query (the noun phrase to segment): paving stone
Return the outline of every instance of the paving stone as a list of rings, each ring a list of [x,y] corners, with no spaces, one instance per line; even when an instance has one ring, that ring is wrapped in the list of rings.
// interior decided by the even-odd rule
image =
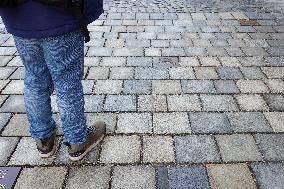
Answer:
[[[2,133],[2,136],[30,136],[28,129],[29,125],[26,114],[15,114],[10,120],[9,122]]]
[[[179,67],[180,65],[178,63],[178,57],[153,57],[153,66],[156,68],[166,68]]]
[[[244,76],[244,78],[249,79],[261,79],[265,78],[265,76],[261,71],[259,67],[241,67],[240,69]]]
[[[180,59],[179,65],[180,63],[180,65],[185,67],[198,66],[200,65],[198,59],[194,57],[180,57],[179,61]]]
[[[124,47],[122,48],[118,48],[114,49],[113,54],[115,56],[141,56],[145,55],[143,53],[143,49],[141,48],[130,48]]]
[[[109,133],[114,133],[115,128],[117,120],[117,115],[113,113],[88,113],[84,114],[86,115],[87,124],[90,128],[90,126],[94,126],[98,121],[104,121],[106,124],[106,132]]]
[[[0,56],[0,63],[1,61],[0,65],[2,66],[6,66],[13,58],[13,56]]]
[[[136,163],[140,161],[140,154],[141,144],[139,136],[133,135],[131,136],[109,136],[105,138],[103,143],[102,145],[102,149],[100,158],[100,162],[103,163]]]
[[[54,189],[61,188],[64,182],[65,177],[67,173],[67,168],[63,167],[37,167],[33,168],[24,168],[19,177],[15,186],[15,188],[20,189],[30,188],[31,189],[41,188]]]
[[[259,80],[238,80],[236,83],[242,94],[243,93],[269,93],[269,89],[268,88],[264,83],[263,81]]]
[[[154,133],[159,134],[174,134],[187,133],[191,133],[190,122],[189,124],[188,115],[185,113],[180,113],[175,112],[171,113],[154,113],[153,116],[153,123]]]
[[[203,67],[204,66],[220,66],[220,62],[217,57],[200,57],[200,61]]]
[[[51,165],[55,157],[46,158],[44,159],[39,156],[39,153],[36,147],[35,141],[31,138],[27,137],[25,137],[20,140],[20,141],[8,164],[9,165]]]
[[[222,65],[222,66],[227,67],[240,67],[241,65],[239,61],[236,57],[219,57],[220,61]]]
[[[205,168],[201,166],[191,166],[189,167],[171,167],[167,169],[165,174],[168,179],[168,181],[164,180],[163,183],[165,187],[161,187],[162,182],[158,182],[159,188],[159,189],[164,188],[171,188],[169,189],[179,188],[186,189],[184,188],[193,189],[209,189],[210,187]],[[158,173],[158,179],[160,175]]]
[[[256,134],[255,136],[256,142],[259,147],[260,150],[263,155],[265,160],[274,161],[283,161],[284,159],[284,135],[282,134]]]
[[[0,47],[0,55],[3,56],[10,56],[15,54],[17,50],[16,47]]]
[[[9,121],[11,117],[11,113],[1,113],[0,116],[0,131],[4,128]]]
[[[265,83],[269,88],[272,93],[284,93],[284,81],[283,81],[280,79],[267,79],[263,81],[265,82]]]
[[[89,79],[107,79],[109,74],[109,68],[101,67],[91,67],[89,71],[89,73],[87,77]]]
[[[233,130],[230,125],[230,123],[226,115],[221,113],[212,113],[202,112],[199,112],[195,113],[190,113],[189,116],[191,125],[192,133],[196,134],[203,133],[211,134],[218,133],[231,133],[234,131]]]
[[[270,132],[273,130],[272,129],[262,113],[258,112],[237,112],[235,113],[228,113],[227,115],[229,119],[232,126],[232,128],[234,131],[235,132]]]
[[[139,95],[138,100],[138,111],[142,111],[161,112],[167,111],[167,107],[166,96],[164,95]]]
[[[8,79],[11,74],[17,69],[13,67],[0,67],[0,79]]]
[[[200,101],[198,96],[196,95],[168,95],[167,101],[168,103],[168,110],[171,111],[200,111],[201,109]]]
[[[220,161],[220,159],[214,139],[212,136],[208,136],[202,135],[199,136],[193,135],[189,136],[176,136],[175,139],[176,154],[177,162],[182,163],[201,163],[216,162]]]
[[[104,189],[109,187],[110,173],[110,167],[104,167],[94,166],[96,167],[91,166],[87,166],[85,167],[72,167],[69,172],[68,176],[68,180],[66,182],[66,188],[73,188],[80,189],[78,188],[87,189]]]
[[[103,102],[104,96],[102,95],[86,95],[84,96],[85,106],[85,112],[101,112],[103,108]]]
[[[157,56],[161,56],[162,54],[161,53],[161,49],[159,48],[145,48],[145,56],[147,57],[151,56],[150,57],[154,56],[153,57]]]
[[[217,67],[217,71],[218,73],[220,78],[223,79],[241,79],[243,78],[242,74],[238,68],[226,67],[219,67],[218,69]]]
[[[218,76],[216,70],[215,72],[215,68],[211,67],[195,67],[194,70],[195,70],[196,78],[199,79],[218,79]]]
[[[8,159],[13,152],[19,140],[19,138],[17,137],[0,137],[0,150],[1,154],[0,159],[0,164],[1,166],[5,166],[8,161]]]
[[[225,48],[221,47],[218,48],[214,47],[208,47],[206,48],[209,56],[227,56],[227,50],[226,52]]]
[[[115,166],[113,172],[113,179],[111,184],[113,189],[118,189],[122,188],[127,189],[155,189],[156,187],[155,170],[153,167],[149,166]]]
[[[236,85],[235,81],[231,80],[215,80],[214,83],[217,93],[238,93],[240,92]]]
[[[134,67],[138,66],[145,67],[149,66],[148,67],[152,66],[152,58],[150,57],[127,57],[127,66],[136,66]]]
[[[207,56],[208,54],[208,53],[205,48],[195,47],[187,47],[186,49],[185,47],[185,52],[187,56]]]
[[[14,73],[13,71],[13,74],[8,78],[11,79],[24,79],[24,72],[25,72],[23,67],[18,67]]]
[[[135,79],[168,79],[169,77],[168,69],[158,68],[152,68],[148,67],[142,68],[139,67],[135,68]]]
[[[266,65],[264,61],[264,58],[261,56],[255,56],[251,57],[242,57],[240,60],[241,64],[244,66],[264,66]]]
[[[261,96],[256,94],[254,95],[247,95],[244,94],[240,95],[236,95],[236,99],[239,105],[241,110],[246,111],[266,111],[268,110],[268,106],[267,105]]]
[[[126,63],[126,58],[124,57],[103,57],[101,62],[100,65],[101,66],[124,66]]]
[[[114,67],[110,69],[110,79],[133,79],[134,75],[134,69],[130,67]]]
[[[82,80],[82,82],[84,94],[92,94],[92,92],[94,85],[94,81],[90,80]]]
[[[112,50],[111,48],[101,47],[90,47],[87,53],[87,56],[111,56],[112,54]]]
[[[9,98],[8,98],[0,109],[0,112],[17,112],[17,113],[21,112],[25,112],[24,101],[24,99],[22,95],[10,95]]]
[[[265,112],[264,114],[266,118],[270,124],[274,131],[275,132],[283,132],[284,130],[284,113],[282,112]]]
[[[145,80],[125,80],[124,82],[123,89],[123,93],[126,94],[150,94],[151,92],[152,87],[151,86],[151,81]]]
[[[213,81],[207,80],[181,80],[182,90],[183,93],[215,93],[216,91],[214,87]]]
[[[2,91],[4,87],[6,87],[10,80],[0,80],[0,90]]]
[[[262,162],[258,163],[253,163],[252,166],[252,170],[253,172],[256,177],[257,182],[261,188],[267,189],[282,188],[284,184],[284,164],[282,163],[265,163]]]
[[[224,189],[229,188],[236,189],[240,188],[247,189],[255,189],[257,188],[254,182],[253,178],[247,165],[242,163],[238,163],[240,164],[226,164],[214,165],[212,164],[207,166],[208,173],[212,189],[213,188]]]
[[[232,134],[234,135],[220,135],[216,136],[216,138],[220,151],[223,161],[228,162],[235,161],[239,162],[240,161],[258,161],[262,160],[261,154],[258,150],[257,146],[254,141],[253,137],[250,135],[236,134]]]
[[[106,98],[104,106],[104,110],[107,111],[136,111],[136,97],[132,95],[108,95]]]
[[[152,82],[152,86],[153,90],[152,93],[155,94],[180,94],[181,92],[181,85],[179,81],[177,80],[153,80]]]
[[[173,138],[168,136],[144,136],[143,139],[143,162],[148,163],[146,162],[153,163],[168,163],[173,162],[175,161],[174,148],[173,142]]]
[[[263,66],[262,71],[265,73],[268,78],[273,79],[283,79],[284,77],[284,67],[264,67]]]
[[[123,81],[119,80],[98,80],[95,85],[94,88],[94,93],[99,94],[117,94],[121,93],[122,89],[122,87]]]
[[[152,133],[152,117],[150,113],[124,113],[118,115],[117,129],[116,132],[119,133]]]
[[[200,95],[201,101],[203,106],[203,110],[210,111],[237,111],[238,109],[233,97],[229,95]]]
[[[265,94],[267,95],[264,95],[264,99],[268,105],[271,112],[272,111],[283,111],[284,109],[284,95],[269,94]]]
[[[195,76],[192,68],[188,67],[178,67],[176,68],[170,68],[169,70],[170,78],[173,79],[195,79]]]

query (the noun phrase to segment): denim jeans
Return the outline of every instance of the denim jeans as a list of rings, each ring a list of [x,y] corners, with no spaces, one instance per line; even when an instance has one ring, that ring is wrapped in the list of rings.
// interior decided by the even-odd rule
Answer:
[[[29,123],[29,128],[32,138],[37,139],[44,139],[50,137],[55,130],[56,125],[52,116],[51,101],[50,97],[55,89],[56,98],[64,136],[65,140],[71,144],[80,144],[85,142],[87,130],[86,119],[84,113],[84,102],[83,89],[81,80],[84,72],[83,68],[84,60],[84,39],[79,31],[75,31],[60,36],[37,39],[29,39],[14,36],[15,43],[25,68],[24,85],[24,97],[25,107]]]

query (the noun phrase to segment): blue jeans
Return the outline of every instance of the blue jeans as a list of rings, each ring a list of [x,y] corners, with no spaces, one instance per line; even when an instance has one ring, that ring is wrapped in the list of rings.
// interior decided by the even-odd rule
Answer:
[[[84,52],[84,39],[79,31],[75,31],[60,36],[37,39],[28,39],[14,36],[15,43],[25,68],[24,87],[24,98],[25,106],[29,123],[29,128],[32,138],[37,139],[44,139],[50,137],[54,132],[56,125],[52,116],[51,101],[50,97],[54,89],[56,94],[58,108],[62,125],[62,128],[65,140],[71,144],[80,144],[85,142],[87,130],[86,119],[84,113],[84,98],[81,80],[83,76]]]

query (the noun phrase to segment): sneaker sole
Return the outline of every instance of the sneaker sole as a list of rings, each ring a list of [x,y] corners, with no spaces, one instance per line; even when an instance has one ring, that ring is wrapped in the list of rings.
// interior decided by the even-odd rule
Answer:
[[[53,148],[51,152],[45,154],[39,153],[39,156],[42,158],[47,158],[53,156],[57,150],[57,143],[58,143],[56,139],[53,147]]]
[[[88,153],[89,152],[95,147],[103,140],[104,136],[104,134],[98,141],[94,143],[88,148],[86,150],[84,153],[77,157],[73,157],[69,155],[69,159],[72,161],[78,161],[84,158]]]

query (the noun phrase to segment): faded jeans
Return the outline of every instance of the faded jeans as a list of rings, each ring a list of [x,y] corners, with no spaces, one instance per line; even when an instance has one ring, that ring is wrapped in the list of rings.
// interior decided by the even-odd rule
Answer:
[[[79,31],[75,31],[60,36],[37,39],[29,39],[14,36],[15,43],[25,68],[24,85],[24,97],[25,107],[29,123],[29,131],[33,139],[44,139],[50,137],[55,131],[56,125],[52,116],[51,99],[50,97],[55,89],[56,99],[65,141],[71,144],[80,144],[85,142],[87,133],[86,120],[84,113],[84,102],[83,89],[81,80],[83,76],[84,52],[84,39]]]

